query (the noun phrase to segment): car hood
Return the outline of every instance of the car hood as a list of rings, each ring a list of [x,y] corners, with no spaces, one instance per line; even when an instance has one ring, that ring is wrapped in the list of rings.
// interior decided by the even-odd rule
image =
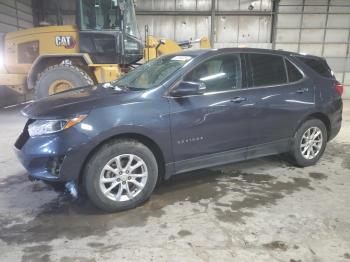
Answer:
[[[108,84],[99,84],[99,85],[80,87],[45,98],[33,102],[27,106],[22,110],[22,114],[29,118],[36,119],[54,118],[59,118],[77,115],[78,114],[87,113],[97,107],[101,107],[122,104],[131,100],[138,96],[140,92],[126,90],[118,88],[114,88]]]

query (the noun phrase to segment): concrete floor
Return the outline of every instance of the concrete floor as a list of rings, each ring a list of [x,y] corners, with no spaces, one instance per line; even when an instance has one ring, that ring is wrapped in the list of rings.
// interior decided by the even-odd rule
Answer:
[[[29,182],[26,173],[14,156],[12,146],[24,123],[17,108],[0,110],[0,261],[169,261],[287,261],[292,262],[303,261],[350,261],[350,101],[345,101],[343,128],[337,138],[329,144],[322,160],[315,166],[308,168],[295,168],[278,156],[263,158],[214,169],[203,170],[178,176],[161,186],[144,206],[127,212],[112,214],[103,214],[90,205],[88,201],[84,200],[73,202],[63,194],[55,192],[40,182]]]

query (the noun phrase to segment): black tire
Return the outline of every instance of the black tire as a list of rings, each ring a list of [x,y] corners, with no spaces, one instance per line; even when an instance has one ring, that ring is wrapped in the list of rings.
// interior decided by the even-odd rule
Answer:
[[[154,155],[150,149],[141,143],[137,141],[129,139],[117,139],[119,140],[114,140],[103,145],[89,160],[83,175],[83,186],[89,198],[96,207],[108,212],[113,212],[131,209],[136,207],[148,200],[152,193],[157,183],[158,177],[158,167],[156,159]],[[148,175],[146,183],[141,191],[134,198],[124,201],[118,201],[112,200],[105,195],[100,187],[100,175],[104,167],[109,161],[115,157],[124,154],[133,154],[141,158],[147,166]]]
[[[54,65],[47,68],[42,72],[38,76],[35,86],[35,94],[38,99],[47,97],[51,95],[49,91],[51,85],[56,81],[60,80],[64,80],[70,83],[74,87],[78,87],[90,85],[94,85],[94,82],[90,76],[85,71],[78,67],[68,64],[57,64],[59,65]]]
[[[328,140],[327,129],[325,125],[321,120],[317,119],[310,119],[306,121],[298,128],[298,129],[293,139],[290,154],[290,158],[293,164],[300,167],[305,167],[315,165],[319,160],[322,156],[325,150]],[[305,132],[312,127],[317,127],[320,131],[321,129],[322,137],[322,144],[320,149],[318,153],[314,158],[310,159],[305,158],[302,153],[300,148],[302,142],[302,138]]]

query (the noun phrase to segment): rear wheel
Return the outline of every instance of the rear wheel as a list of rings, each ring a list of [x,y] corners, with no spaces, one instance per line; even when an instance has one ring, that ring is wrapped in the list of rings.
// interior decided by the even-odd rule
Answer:
[[[316,164],[323,154],[327,143],[327,130],[324,124],[321,120],[315,119],[310,119],[303,123],[299,128],[294,137],[293,142],[292,148],[290,154],[293,162],[297,165],[303,167],[310,166]]]
[[[66,64],[60,64],[58,65],[50,66],[41,73],[39,74],[38,79],[35,86],[35,93],[37,98],[42,98],[50,96],[55,94],[61,92],[71,89],[75,87],[85,86],[95,84],[91,78],[85,71],[78,67],[72,65]]]
[[[100,148],[89,161],[84,173],[83,182],[85,189],[90,200],[99,208],[109,212],[127,210],[135,207],[146,201],[150,196],[156,185],[158,177],[158,168],[156,159],[151,150],[141,143],[134,140],[123,140],[111,141]]]

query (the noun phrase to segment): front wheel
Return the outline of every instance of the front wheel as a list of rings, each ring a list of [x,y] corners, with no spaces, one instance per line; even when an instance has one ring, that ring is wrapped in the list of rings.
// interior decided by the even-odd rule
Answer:
[[[295,135],[293,139],[293,143],[292,148],[290,154],[293,162],[298,166],[303,167],[310,166],[316,164],[323,154],[327,143],[328,138],[327,134],[327,130],[324,124],[321,120],[315,119],[310,119],[305,122],[300,126]]]
[[[150,196],[156,185],[158,177],[158,168],[156,159],[151,150],[141,143],[134,140],[125,140],[123,139],[110,142],[102,146],[94,155],[90,160],[85,170],[83,183],[89,199],[94,203],[96,207],[109,212],[120,211],[130,209],[135,207],[146,201]]]

